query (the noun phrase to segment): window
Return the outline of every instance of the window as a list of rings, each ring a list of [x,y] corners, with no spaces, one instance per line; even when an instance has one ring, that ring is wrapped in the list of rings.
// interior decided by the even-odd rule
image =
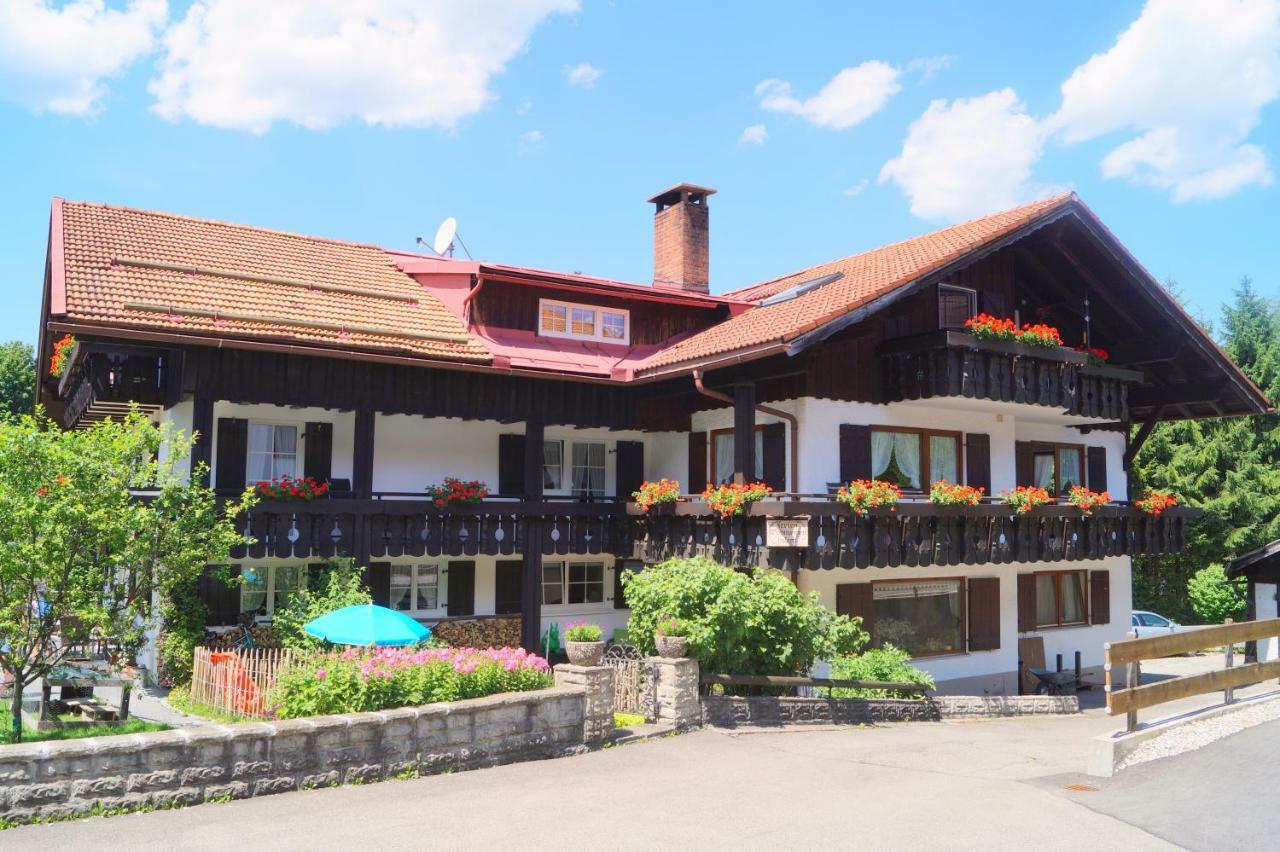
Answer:
[[[575,442],[572,446],[572,492],[575,497],[603,497],[605,492],[605,445],[601,443],[585,443]]]
[[[243,567],[241,571],[241,613],[270,617],[276,609],[285,605],[291,595],[305,588],[306,568],[302,566]]]
[[[440,605],[439,585],[440,571],[436,564],[422,564],[418,565],[392,565],[390,583],[390,607],[400,611],[430,611],[438,609]]]
[[[937,579],[876,582],[872,583],[873,613],[873,644],[880,646],[890,644],[907,651],[913,656],[921,656],[962,652],[964,648],[963,581],[959,579]]]
[[[1035,573],[1036,591],[1036,619],[1038,627],[1053,627],[1086,623],[1087,617],[1085,602],[1085,571],[1068,571]]]
[[[1061,444],[1037,444],[1033,445],[1034,484],[1047,490],[1054,495],[1064,495],[1069,492],[1071,487],[1084,484],[1083,447],[1079,445]]]
[[[939,328],[945,330],[964,330],[966,320],[977,314],[977,294],[975,290],[949,285],[938,285]]]
[[[544,441],[543,480],[543,489],[549,491],[561,490],[563,486],[563,441]]]
[[[714,483],[723,484],[732,481],[735,467],[735,445],[733,429],[712,430],[711,459],[711,469],[714,475]],[[749,482],[763,476],[763,435],[761,426],[756,426],[753,464],[755,473],[748,472],[747,477]]]
[[[553,301],[542,298],[539,303],[539,334],[543,336],[562,337],[629,345],[629,311]]]
[[[296,426],[291,426],[251,422],[249,426],[247,460],[247,478],[250,482],[267,481],[287,476],[298,477],[298,464],[297,449],[298,439]]]
[[[572,563],[550,562],[543,565],[543,605],[575,605],[604,603],[604,563]]]
[[[952,483],[960,483],[960,433],[910,429],[874,428],[871,433],[872,461],[873,478],[891,482],[905,489],[923,491],[934,482],[944,479]],[[922,472],[928,475],[922,482]]]

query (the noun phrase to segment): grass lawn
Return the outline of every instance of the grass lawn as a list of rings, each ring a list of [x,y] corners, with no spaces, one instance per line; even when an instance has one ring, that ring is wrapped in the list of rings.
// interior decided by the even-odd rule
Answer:
[[[181,713],[206,719],[212,722],[223,723],[235,723],[249,721],[245,718],[194,702],[190,699],[190,691],[188,687],[173,687],[166,699],[171,708]]]
[[[22,738],[23,743],[87,738],[168,730],[170,726],[138,719],[130,719],[120,725],[103,725],[39,731],[24,727]],[[7,741],[7,731],[0,740],[1,743]]]

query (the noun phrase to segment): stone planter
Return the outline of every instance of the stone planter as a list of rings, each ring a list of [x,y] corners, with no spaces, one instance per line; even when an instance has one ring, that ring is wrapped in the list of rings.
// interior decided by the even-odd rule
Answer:
[[[566,641],[565,646],[569,662],[574,665],[590,667],[600,665],[605,647],[605,641],[586,642],[580,641]]]
[[[683,658],[688,656],[689,644],[687,637],[655,635],[654,639],[658,656],[665,658]]]

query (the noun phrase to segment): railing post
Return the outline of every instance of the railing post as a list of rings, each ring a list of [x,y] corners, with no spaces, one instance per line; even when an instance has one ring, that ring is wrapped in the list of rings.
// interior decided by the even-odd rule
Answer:
[[[1140,661],[1135,660],[1127,665],[1126,689],[1134,689],[1139,685],[1140,679]],[[1138,723],[1136,710],[1129,710],[1126,715],[1126,731],[1133,732],[1137,730]],[[1136,629],[1130,632],[1131,638],[1139,638]]]
[[[1229,670],[1234,666],[1234,640],[1228,643],[1225,654],[1225,668]],[[1228,685],[1224,690],[1224,704],[1231,705],[1234,700],[1234,687]],[[1224,624],[1228,625],[1234,623],[1232,618],[1226,618]]]

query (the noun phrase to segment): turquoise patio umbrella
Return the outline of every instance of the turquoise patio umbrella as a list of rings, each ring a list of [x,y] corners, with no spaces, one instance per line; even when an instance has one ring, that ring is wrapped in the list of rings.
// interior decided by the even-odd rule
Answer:
[[[430,635],[430,630],[405,614],[377,605],[369,604],[344,607],[312,620],[303,626],[308,634],[335,644],[363,646],[401,646],[414,644],[426,640]]]

